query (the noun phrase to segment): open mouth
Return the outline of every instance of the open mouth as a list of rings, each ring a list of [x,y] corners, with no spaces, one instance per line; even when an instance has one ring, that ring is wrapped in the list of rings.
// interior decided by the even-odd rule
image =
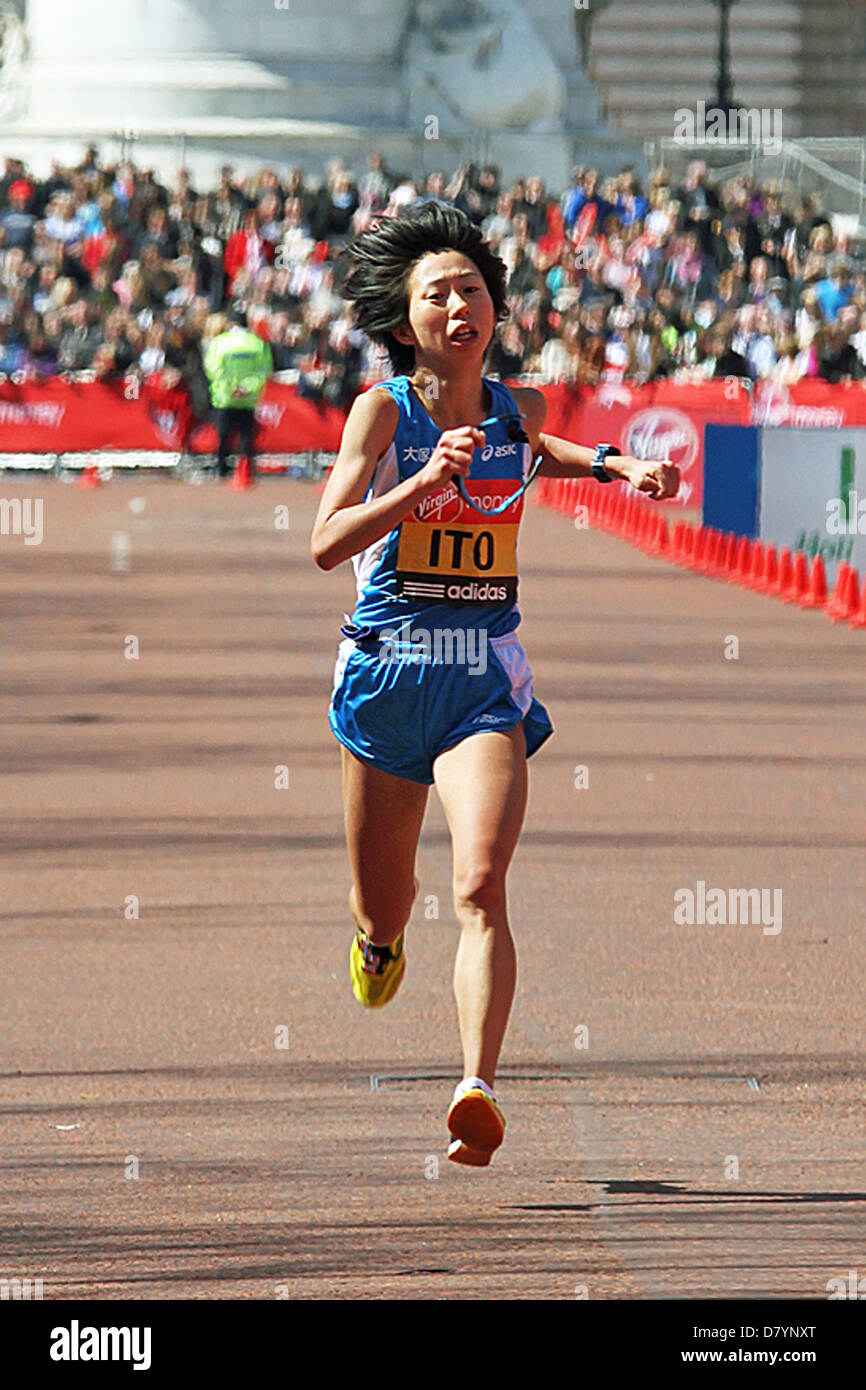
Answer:
[[[449,335],[452,342],[461,343],[474,342],[478,337],[478,331],[472,327],[467,325],[458,329]]]

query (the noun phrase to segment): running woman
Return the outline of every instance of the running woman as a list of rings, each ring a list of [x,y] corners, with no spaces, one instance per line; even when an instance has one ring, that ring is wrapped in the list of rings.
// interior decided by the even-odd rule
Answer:
[[[680,478],[673,464],[611,455],[610,446],[585,447],[542,433],[547,403],[538,390],[508,388],[481,375],[498,320],[507,316],[506,268],[467,217],[455,209],[432,202],[363,233],[347,250],[349,269],[345,289],[359,328],[388,351],[396,376],[358,397],[349,413],[337,460],[326,485],[311,537],[312,556],[324,571],[352,558],[357,584],[357,607],[341,634],[329,718],[342,753],[345,823],[352,882],[348,901],[356,930],[349,955],[354,996],[366,1007],[380,1007],[394,997],[405,971],[404,931],[417,893],[416,853],[430,786],[436,785],[452,838],[454,906],[461,930],[453,977],[465,1072],[447,1114],[450,1160],[485,1167],[504,1138],[505,1120],[494,1095],[495,1073],[515,991],[516,955],[507,913],[506,880],[527,805],[527,760],[553,732],[547,712],[534,697],[532,674],[519,639],[517,536],[532,460],[545,476],[621,478],[654,499],[675,496]]]

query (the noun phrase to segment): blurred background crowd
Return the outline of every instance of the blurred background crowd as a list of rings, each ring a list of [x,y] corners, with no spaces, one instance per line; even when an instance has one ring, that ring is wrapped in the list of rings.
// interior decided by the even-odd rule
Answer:
[[[345,408],[363,383],[388,375],[387,359],[355,330],[340,291],[344,244],[375,220],[434,198],[454,204],[478,224],[509,267],[511,317],[499,329],[487,363],[491,375],[577,383],[730,377],[775,380],[787,386],[807,377],[836,382],[866,378],[866,272],[844,237],[835,233],[815,194],[791,203],[780,188],[739,176],[713,186],[702,163],[692,163],[679,183],[660,168],[642,185],[633,169],[603,180],[594,169],[577,168],[566,190],[549,190],[536,175],[503,186],[496,167],[463,166],[452,175],[437,171],[418,181],[387,168],[381,155],[371,154],[361,177],[336,160],[316,186],[297,168],[286,177],[267,169],[245,178],[224,167],[217,188],[197,189],[183,170],[170,188],[133,163],[104,164],[91,148],[76,168],[54,166],[47,180],[34,179],[20,161],[7,158],[0,184],[0,373],[22,380],[77,374],[157,377],[164,386],[186,385],[197,418],[209,414],[203,355],[233,305],[245,310],[251,328],[270,343],[275,368],[309,397]]]

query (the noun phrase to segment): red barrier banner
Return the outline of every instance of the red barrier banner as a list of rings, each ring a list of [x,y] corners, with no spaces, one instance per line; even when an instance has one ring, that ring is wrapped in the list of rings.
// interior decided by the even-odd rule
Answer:
[[[550,406],[545,431],[588,445],[604,442],[614,444],[624,453],[643,459],[670,459],[680,467],[682,480],[679,494],[669,504],[684,507],[702,506],[704,425],[713,424],[838,428],[866,424],[866,390],[861,384],[835,385],[813,380],[788,388],[767,381],[751,385],[732,378],[696,383],[661,382],[638,386],[610,382],[593,389],[559,385],[542,388]]]
[[[669,504],[695,508],[702,504],[704,426],[708,423],[799,427],[804,428],[866,426],[866,388],[859,383],[833,385],[812,379],[788,388],[765,381],[754,386],[729,378],[697,383],[661,382],[638,386],[612,381],[591,389],[562,384],[541,387],[549,405],[546,431],[582,444],[613,443],[624,453],[646,459],[670,458],[682,471],[680,494]],[[91,382],[63,379],[17,384],[7,381],[0,385],[0,452],[56,453],[125,450],[215,452],[217,443],[213,426],[195,426],[184,390],[165,390],[153,381],[143,385],[132,377],[117,381]],[[256,414],[259,426],[256,445],[262,453],[338,452],[345,416],[339,409],[319,405],[301,396],[295,386],[270,382]]]
[[[213,426],[197,427],[189,434],[193,421],[185,391],[169,390],[129,377],[122,381],[86,382],[63,379],[17,384],[8,381],[0,385],[0,452],[56,453],[125,450],[215,452],[218,443]],[[321,407],[300,396],[295,387],[271,382],[257,411],[257,446],[262,452],[301,453],[310,450],[337,452],[346,415],[333,407]]]

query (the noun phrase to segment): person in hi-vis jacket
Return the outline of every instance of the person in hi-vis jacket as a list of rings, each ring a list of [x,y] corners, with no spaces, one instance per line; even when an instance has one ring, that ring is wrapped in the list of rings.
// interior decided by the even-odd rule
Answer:
[[[204,366],[209,383],[211,404],[215,413],[219,439],[217,466],[218,476],[225,477],[228,473],[228,458],[229,444],[233,433],[237,434],[240,455],[248,457],[251,475],[255,473],[255,409],[262,397],[268,379],[273,373],[273,361],[270,346],[246,327],[246,315],[240,310],[232,309],[228,311],[229,328],[212,340],[205,355]]]

